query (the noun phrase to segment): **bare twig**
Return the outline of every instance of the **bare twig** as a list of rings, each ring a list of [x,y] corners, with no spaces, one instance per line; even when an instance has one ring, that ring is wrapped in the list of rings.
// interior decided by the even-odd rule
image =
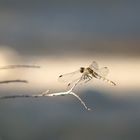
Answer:
[[[85,109],[90,110],[91,110],[91,109],[87,107],[84,101],[76,94],[70,90],[69,91],[63,92],[54,93],[48,94],[48,91],[43,93],[38,96],[39,95],[35,95],[35,97],[48,96],[52,97],[53,96],[59,96],[72,95],[76,97],[81,103],[84,107]]]
[[[90,110],[92,109],[90,108],[88,108],[84,101],[76,94],[73,92],[70,93],[70,94],[76,97],[81,103],[85,108],[85,109]]]
[[[7,80],[3,81],[0,81],[0,84],[4,84],[13,83],[28,83],[28,81],[24,80]]]
[[[7,99],[20,98],[25,98],[34,97],[31,95],[11,95],[7,96],[1,96],[0,99]]]
[[[74,89],[81,80],[80,78],[78,81],[77,79],[77,81],[71,88],[71,89],[65,92],[50,93],[49,94],[49,90],[46,91],[40,94],[34,95],[16,95],[6,96],[0,97],[0,99],[4,99],[17,98],[29,98],[30,97],[35,98],[42,97],[47,96],[45,97],[49,96],[50,97],[55,96],[59,96],[72,95],[77,98],[84,107],[85,109],[90,110],[92,109],[88,108],[84,101],[76,94],[73,92]]]
[[[0,67],[1,71],[3,69],[9,69],[22,68],[40,68],[40,66],[32,65],[6,65],[8,66],[4,66]]]
[[[85,109],[90,110],[92,109],[88,108],[84,101],[76,94],[73,92],[74,89],[77,85],[82,79],[81,77],[80,79],[78,79],[74,85],[73,85],[71,89],[65,92],[52,93],[48,94],[49,92],[49,90],[46,91],[41,94],[37,95],[35,95],[35,97],[48,96],[52,96],[50,97],[55,96],[59,96],[72,95],[76,97],[84,107]]]

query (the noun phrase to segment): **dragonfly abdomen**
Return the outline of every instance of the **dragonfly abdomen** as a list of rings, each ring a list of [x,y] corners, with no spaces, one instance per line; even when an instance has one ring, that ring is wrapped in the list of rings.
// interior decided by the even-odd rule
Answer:
[[[100,76],[99,79],[100,79],[114,86],[117,85],[112,81],[110,80]]]
[[[94,71],[92,72],[92,76],[98,79],[100,79],[114,86],[116,85],[114,82],[108,79],[103,76],[102,76]],[[103,67],[106,68],[108,67]]]

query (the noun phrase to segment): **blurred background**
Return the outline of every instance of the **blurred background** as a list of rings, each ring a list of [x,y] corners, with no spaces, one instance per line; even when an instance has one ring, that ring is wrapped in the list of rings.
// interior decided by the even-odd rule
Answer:
[[[107,66],[110,70],[108,78],[116,83],[117,87],[113,87],[103,82],[96,79],[85,85],[79,86],[75,89],[75,93],[81,97],[92,110],[89,112],[85,110],[78,100],[71,96],[57,97],[43,97],[35,99],[24,98],[0,100],[0,140],[47,140],[61,140],[70,139],[83,140],[87,139],[106,140],[140,140],[140,76],[140,27],[139,29],[140,21],[140,2],[136,1],[102,0],[79,0],[75,1],[61,0],[15,0],[11,1],[7,0],[0,0],[0,67],[13,64],[20,64],[39,65],[42,69],[18,69],[0,70],[0,80],[23,79],[28,80],[30,84],[10,84],[0,85],[0,96],[18,95],[27,94],[38,94],[48,89],[52,92],[66,91],[66,85],[57,81],[59,75],[62,74],[72,72],[78,69],[82,66],[86,67],[94,60],[98,62],[100,67]]]

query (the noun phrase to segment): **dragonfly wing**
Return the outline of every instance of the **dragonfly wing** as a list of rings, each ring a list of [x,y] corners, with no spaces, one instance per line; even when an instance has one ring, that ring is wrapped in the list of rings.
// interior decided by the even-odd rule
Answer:
[[[99,69],[98,63],[95,61],[93,61],[89,67],[90,68],[95,71],[98,71]]]
[[[68,88],[72,87],[74,84],[79,85],[83,80],[84,79],[80,79],[81,77],[78,78],[68,83]],[[79,80],[78,84],[77,82]],[[76,84],[76,83],[77,83],[77,84]]]
[[[82,76],[77,79],[76,79],[70,83],[69,82],[68,87],[70,87],[74,85],[76,86],[77,85],[84,85],[89,82],[92,78],[89,78],[88,75],[86,79],[85,80],[85,75],[82,75]]]
[[[98,70],[98,74],[103,77],[106,77],[108,74],[109,73],[109,69],[107,67],[103,67]]]
[[[60,82],[69,83],[81,77],[81,75],[80,70],[77,70],[77,71],[70,73],[64,74],[59,76],[58,81]]]

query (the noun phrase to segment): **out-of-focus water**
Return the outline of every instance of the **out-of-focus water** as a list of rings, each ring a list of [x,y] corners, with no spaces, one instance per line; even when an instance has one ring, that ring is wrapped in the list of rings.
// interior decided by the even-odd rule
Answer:
[[[106,2],[102,0],[98,1],[97,0],[79,1],[65,1],[61,0],[57,1],[56,0],[50,1],[51,0],[43,1],[45,0],[37,1],[23,1],[25,2],[15,0],[11,2],[6,0],[0,2],[0,44],[9,46],[18,50],[18,52],[31,55],[31,54],[56,56],[57,54],[62,55],[72,53],[88,55],[93,55],[97,53],[102,54],[129,56],[139,56],[140,49],[139,48],[139,44],[140,31],[139,27],[140,19],[139,15],[140,11],[139,6],[140,2],[136,2],[114,1],[107,0]]]
[[[136,140],[140,138],[139,130],[140,128],[140,107],[139,98],[118,98],[110,97],[107,93],[103,92],[103,93],[97,91],[91,90],[83,91],[81,97],[92,109],[92,111],[85,110],[78,100],[71,96],[55,97],[47,97],[32,99],[27,98],[25,99],[8,99],[0,101],[0,133],[1,139],[17,140],[19,139],[23,140],[28,139],[33,140],[42,139],[40,140],[49,139],[53,139],[51,140],[60,139],[58,140],[73,139],[81,140],[88,139],[94,139],[101,140],[103,139],[118,140],[128,139],[126,140],[136,139]]]

